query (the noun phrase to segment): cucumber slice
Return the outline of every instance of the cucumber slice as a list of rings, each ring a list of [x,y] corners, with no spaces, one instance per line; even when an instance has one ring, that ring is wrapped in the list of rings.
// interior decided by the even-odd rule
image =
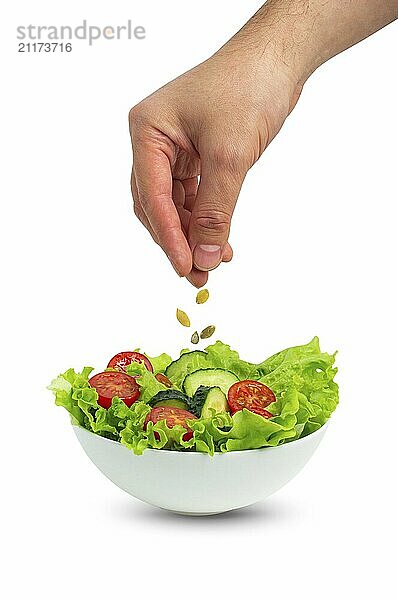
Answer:
[[[193,398],[188,398],[189,410],[198,417],[209,418],[221,412],[227,412],[229,409],[226,396],[219,387],[213,387],[199,386],[195,393]]]
[[[163,400],[158,402],[153,405],[155,407],[169,407],[182,409],[188,411],[189,411],[189,407],[187,403],[185,401],[177,399],[170,399],[168,400]]]
[[[200,369],[186,376],[183,382],[183,388],[188,397],[193,397],[197,389],[201,386],[214,387],[218,387],[227,395],[230,387],[239,380],[238,377],[229,371],[221,369]]]
[[[200,416],[203,418],[209,418],[216,414],[228,411],[228,405],[226,396],[224,392],[218,387],[213,387],[208,390],[207,397],[203,405]]]
[[[186,376],[191,373],[207,366],[208,366],[206,353],[201,351],[193,351],[191,352],[187,352],[181,355],[180,358],[172,362],[166,369],[165,374],[173,384],[180,388]]]
[[[206,400],[208,394],[211,388],[204,386],[199,386],[194,395],[193,398],[188,398],[189,411],[193,413],[196,417],[200,417],[203,406]]]
[[[161,402],[165,406],[173,406],[177,408],[185,408],[187,405],[187,399],[186,395],[182,392],[178,390],[172,389],[166,389],[168,390],[163,390],[154,395],[149,402],[150,406],[160,405]],[[164,404],[164,402],[175,402],[172,404]],[[184,403],[184,406],[178,406],[180,405],[175,403]]]

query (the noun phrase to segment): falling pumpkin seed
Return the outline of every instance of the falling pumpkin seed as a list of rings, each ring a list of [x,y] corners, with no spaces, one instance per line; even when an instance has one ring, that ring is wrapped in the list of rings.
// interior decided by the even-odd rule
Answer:
[[[198,292],[196,296],[196,303],[199,304],[204,304],[209,298],[209,292],[207,289],[203,289],[199,291]]]
[[[180,309],[177,308],[176,313],[177,320],[185,327],[190,327],[190,320],[188,316],[185,312]]]
[[[198,344],[199,340],[199,335],[197,331],[195,331],[192,336],[191,339],[191,343],[194,344]]]
[[[214,325],[210,325],[205,328],[202,331],[200,335],[201,340],[202,339],[206,339],[209,338],[214,334],[215,330],[215,326]]]

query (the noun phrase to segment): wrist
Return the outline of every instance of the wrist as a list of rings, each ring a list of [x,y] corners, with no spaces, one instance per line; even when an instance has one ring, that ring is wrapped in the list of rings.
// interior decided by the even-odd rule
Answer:
[[[280,48],[282,38],[270,35],[267,40],[249,35],[242,30],[224,45],[212,58],[217,62],[221,61],[223,70],[227,72],[239,70],[242,87],[248,95],[252,94],[261,101],[262,97],[266,102],[264,106],[268,111],[270,110],[269,101],[271,100],[273,110],[277,112],[274,119],[276,124],[271,136],[272,138],[279,131],[280,125],[295,106],[305,81],[304,70],[296,64],[289,63],[284,58]]]
[[[329,58],[329,49],[317,40],[318,33],[316,24],[317,14],[309,8],[304,10],[302,0],[291,0],[287,2],[281,2],[277,0],[269,0],[229,42],[220,51],[236,51],[246,56],[267,68],[273,63],[281,74],[291,82],[293,87],[293,96],[297,89],[301,89],[308,78],[319,66]]]

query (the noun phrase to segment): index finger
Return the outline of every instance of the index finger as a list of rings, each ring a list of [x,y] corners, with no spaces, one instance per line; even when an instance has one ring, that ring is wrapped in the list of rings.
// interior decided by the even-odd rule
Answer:
[[[133,166],[136,179],[138,194],[141,205],[153,230],[157,237],[160,244],[179,275],[186,276],[192,270],[192,254],[186,238],[184,234],[178,213],[172,198],[172,176],[171,167],[168,156],[159,146],[158,142],[149,141],[144,144],[141,140],[135,144],[133,139]]]

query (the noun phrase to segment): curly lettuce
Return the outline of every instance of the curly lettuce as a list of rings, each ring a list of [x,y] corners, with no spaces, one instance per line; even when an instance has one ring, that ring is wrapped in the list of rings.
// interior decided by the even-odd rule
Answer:
[[[144,364],[137,362],[133,362],[125,367],[126,373],[137,378],[136,380],[140,388],[140,400],[143,402],[148,402],[159,392],[168,388],[157,380],[155,374],[147,370]]]
[[[171,363],[174,360],[168,354],[164,353],[161,354],[155,357],[151,357],[151,356],[145,354],[150,361],[153,367],[155,373],[164,373],[166,369]]]
[[[316,336],[307,344],[286,349],[256,365],[240,359],[239,354],[228,346],[219,341],[207,347],[203,355],[198,355],[201,362],[200,367],[189,362],[183,369],[220,368],[234,372],[240,379],[255,379],[272,388],[277,400],[266,408],[273,416],[268,419],[244,409],[232,415],[226,412],[215,414],[210,418],[191,419],[186,423],[192,431],[192,437],[186,441],[186,429],[179,424],[170,429],[165,421],[144,423],[151,408],[148,403],[158,392],[167,389],[143,364],[134,362],[126,368],[127,373],[135,377],[140,387],[140,399],[129,408],[117,397],[113,397],[110,409],[104,409],[98,405],[98,393],[88,384],[92,367],[85,367],[80,373],[70,369],[53,380],[49,388],[55,394],[55,403],[63,407],[70,413],[73,424],[81,426],[98,435],[120,442],[136,454],[141,454],[146,448],[201,452],[212,455],[216,452],[226,452],[276,446],[310,434],[324,425],[338,405],[338,385],[334,380],[337,370],[335,366],[335,354],[322,353]],[[173,360],[166,353],[149,360],[156,366],[155,372],[163,372]]]
[[[266,373],[258,380],[273,390],[278,398],[292,385],[300,394],[301,403],[298,416],[299,422],[297,430],[301,437],[313,432],[324,425],[338,405],[338,386],[334,380],[337,370],[334,366],[335,354],[322,353],[319,346],[319,340],[316,336],[309,344],[288,349],[257,366],[259,372]]]
[[[209,368],[219,368],[228,370],[233,373],[241,380],[252,378],[257,378],[257,370],[256,365],[240,359],[238,352],[230,348],[230,346],[225,344],[220,341],[218,341],[213,344],[206,347],[205,351],[207,354],[207,361]]]
[[[94,416],[93,414],[98,406],[97,401],[98,396],[97,391],[89,387],[88,378],[93,369],[92,367],[84,367],[81,373],[77,373],[74,369],[70,369],[65,372],[52,381],[48,388],[54,393],[56,405],[62,406],[70,413],[73,423],[89,429]]]

